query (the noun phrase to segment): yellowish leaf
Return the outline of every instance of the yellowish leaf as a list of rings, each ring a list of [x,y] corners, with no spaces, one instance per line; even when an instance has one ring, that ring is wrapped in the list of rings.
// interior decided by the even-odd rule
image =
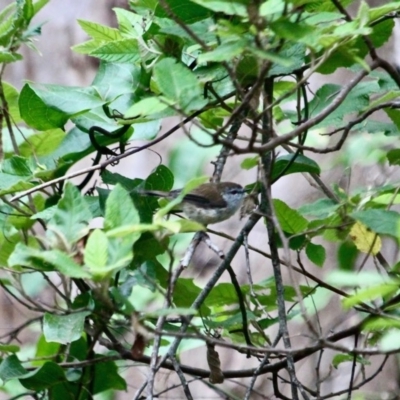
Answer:
[[[365,225],[360,222],[356,222],[353,226],[350,231],[350,238],[352,239],[358,250],[364,253],[369,253],[375,255],[381,250],[382,243],[380,237],[375,233],[369,230]]]

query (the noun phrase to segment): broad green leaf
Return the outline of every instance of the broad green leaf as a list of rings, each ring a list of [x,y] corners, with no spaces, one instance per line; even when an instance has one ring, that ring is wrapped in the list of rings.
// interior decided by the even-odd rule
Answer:
[[[58,271],[64,275],[68,277],[75,278],[88,278],[91,276],[83,268],[83,267],[72,260],[67,254],[56,249],[39,253],[38,255],[34,256],[34,258],[42,260],[51,265]]]
[[[365,225],[369,228],[374,232],[380,234],[393,236],[397,238],[399,237],[400,229],[400,214],[394,211],[389,210],[375,209],[370,209],[368,210],[360,211],[352,213],[351,217],[359,221]]]
[[[154,115],[154,114],[158,114],[163,111],[169,108],[169,105],[165,102],[163,102],[160,98],[156,97],[149,97],[143,99],[136,103],[127,110],[124,115],[125,118],[140,117],[146,117]],[[156,115],[155,118],[160,118]]]
[[[221,307],[227,305],[237,304],[238,300],[237,294],[234,287],[231,283],[220,283],[215,286],[207,297],[205,304],[210,307]]]
[[[363,327],[363,331],[378,331],[387,330],[393,328],[395,328],[400,329],[400,320],[387,316],[379,317],[375,317],[369,318],[364,322]]]
[[[272,179],[274,180],[281,176],[281,175],[284,170],[283,176],[295,173],[309,173],[320,174],[321,171],[319,165],[313,160],[305,156],[300,154],[296,156],[296,158],[293,154],[289,154],[278,157],[275,161],[272,173]],[[290,167],[285,170],[286,166],[290,163]],[[292,164],[291,160],[295,157],[295,158]]]
[[[2,84],[5,98],[7,102],[8,108],[8,112],[14,123],[19,123],[22,119],[20,114],[18,102],[19,100],[19,93],[17,89],[13,86],[7,82],[3,82]]]
[[[125,391],[127,390],[127,386],[126,382],[119,373],[120,369],[115,362],[111,361],[107,361],[105,362],[97,363],[94,367],[94,375],[96,378],[94,381],[93,395],[99,393],[106,391],[111,391],[111,389]]]
[[[89,278],[90,276],[82,267],[76,263],[66,254],[57,249],[45,251],[41,251],[35,248],[27,246],[22,243],[18,243],[8,259],[8,264],[10,268],[14,268],[22,266],[43,271],[57,270],[67,277],[78,278]]]
[[[124,94],[133,94],[137,89],[139,87],[141,74],[141,68],[135,64],[123,63],[113,63],[102,61],[101,62],[91,86],[94,88],[101,94],[102,98],[108,101],[112,101]],[[114,108],[113,104],[109,107]],[[117,110],[122,112],[125,110]]]
[[[359,272],[341,271],[336,270],[329,273],[325,280],[329,283],[336,286],[349,287],[353,286],[362,288],[379,285],[398,285],[397,280],[392,279],[386,275],[383,275],[376,272],[363,271]]]
[[[30,182],[33,177],[32,166],[27,159],[19,156],[12,156],[11,158],[4,160],[1,165],[0,180],[0,195],[3,194],[12,193],[25,190],[35,186]]]
[[[107,26],[92,22],[84,20],[78,19],[77,21],[84,31],[90,36],[94,39],[99,40],[110,41],[122,39],[122,37],[118,29],[114,28],[111,28]]]
[[[155,65],[152,79],[158,90],[169,100],[176,104],[182,111],[187,113],[202,108],[207,102],[203,97],[203,91],[195,75],[186,67],[182,64],[171,58],[164,58]]]
[[[92,218],[91,213],[86,203],[78,189],[68,181],[64,187],[64,191],[62,197],[58,203],[55,213],[48,223],[47,236],[52,239],[55,243],[59,243],[61,234],[69,244],[75,243],[88,233],[89,229],[88,225]]]
[[[201,290],[193,281],[193,279],[187,278],[179,278],[176,284],[175,289],[173,295],[173,299],[174,303],[177,307],[184,308],[190,308],[195,300],[199,294]],[[208,307],[205,306],[201,308],[201,315],[210,315],[210,311]]]
[[[398,136],[399,130],[394,123],[390,123],[369,119],[357,125],[353,128],[353,132],[367,132],[373,134],[383,134],[387,136]]]
[[[356,222],[352,227],[350,231],[349,235],[355,244],[358,250],[364,253],[376,255],[380,251],[382,246],[382,242],[380,237],[375,233],[368,230],[366,226],[360,222]]]
[[[241,163],[241,168],[247,170],[251,169],[259,165],[259,160],[260,160],[259,156],[254,156],[256,157],[252,157],[244,159]]]
[[[42,365],[51,357],[56,357],[59,352],[61,347],[59,343],[51,342],[47,342],[43,334],[37,339],[36,345],[36,351],[35,356],[36,360],[32,361],[32,365],[37,367]]]
[[[312,216],[318,218],[326,218],[331,214],[336,211],[339,206],[340,205],[332,200],[323,198],[324,199],[319,199],[313,203],[309,204],[305,204],[297,210],[303,215]]]
[[[145,189],[156,190],[169,191],[172,189],[174,182],[174,176],[170,169],[164,165],[159,165],[148,177],[145,181],[144,187]]]
[[[280,38],[285,39],[292,40],[298,42],[302,42],[312,46],[316,45],[316,40],[319,36],[319,29],[315,26],[313,27],[301,22],[292,22],[288,19],[281,18],[281,19],[271,23],[269,26]]]
[[[5,382],[9,381],[9,380],[22,377],[29,373],[25,368],[24,368],[16,355],[12,355],[4,359],[3,359],[0,365],[0,378]]]
[[[396,293],[398,290],[398,283],[393,284],[384,284],[370,287],[359,291],[354,295],[346,298],[342,300],[343,306],[348,309],[354,306],[363,302],[370,301],[381,298]]]
[[[261,5],[259,9],[259,12],[260,16],[264,17],[268,17],[268,19],[275,15],[278,17],[283,14],[285,9],[286,5],[285,1],[281,0],[265,0]]]
[[[32,170],[31,166],[29,162],[26,158],[19,156],[12,156],[12,157],[3,161],[1,165],[1,170],[3,173],[17,176],[22,177],[30,177],[32,174]]]
[[[34,11],[34,15],[36,15],[45,5],[49,3],[50,0],[36,0],[33,5]]]
[[[30,136],[28,140],[21,144],[19,148],[21,156],[27,157],[31,155],[40,156],[47,155],[56,150],[66,136],[65,132],[61,129],[57,128],[58,129],[53,129],[44,131]]]
[[[308,243],[305,250],[306,254],[310,261],[311,261],[315,264],[320,267],[322,267],[325,261],[326,257],[326,253],[325,248],[321,245],[314,244],[310,242],[311,243]]]
[[[400,165],[400,149],[392,149],[388,151],[386,156],[388,160],[390,165]]]
[[[43,366],[36,370],[31,372],[26,376],[19,378],[21,384],[26,388],[35,391],[39,392],[49,388],[53,387],[58,384],[67,380],[64,371],[57,363],[53,362],[46,362]]]
[[[44,314],[43,325],[43,332],[47,342],[54,342],[63,344],[67,344],[77,340],[80,338],[84,330],[84,324],[85,318],[91,313],[87,311],[78,312],[64,315],[59,315],[47,313]]]
[[[332,364],[335,369],[337,369],[339,365],[345,362],[349,362],[354,363],[354,361],[357,363],[364,365],[371,365],[371,362],[365,358],[358,356],[354,357],[354,355],[352,354],[338,354],[334,356],[332,360]]]
[[[270,57],[270,58],[274,63],[268,72],[268,76],[283,75],[289,74],[303,66],[305,61],[306,47],[303,43],[292,43],[288,42],[283,45],[278,55],[275,53],[271,52],[277,59],[279,55],[279,60],[275,60]]]
[[[91,40],[72,46],[71,49],[77,53],[81,54],[85,54],[89,55],[90,54],[102,46],[105,42],[104,40]]]
[[[239,15],[237,16],[247,17],[248,11],[247,13],[246,5],[241,1],[234,0],[230,1],[216,0],[191,0],[198,4],[215,12],[220,12],[229,15]]]
[[[103,231],[99,229],[95,229],[89,236],[85,247],[84,254],[84,261],[86,266],[91,270],[104,268],[107,264],[108,254],[108,240],[106,235]]]
[[[103,101],[94,88],[86,88],[50,85],[25,84],[21,92],[19,99],[19,104],[21,115],[25,122],[32,127],[41,131],[57,128],[63,128],[70,116],[102,105]]]
[[[0,344],[0,351],[3,353],[15,353],[19,351],[20,351],[20,347],[16,345],[14,345]]]
[[[355,86],[338,108],[317,125],[316,127],[322,127],[333,126],[336,128],[342,126],[345,122],[345,116],[349,114],[363,110],[369,105],[369,96],[374,94],[380,90],[376,82],[372,81],[373,82],[362,82]],[[317,91],[313,99],[308,106],[310,110],[312,110],[313,116],[319,114],[326,107],[331,104],[342,88],[340,85],[329,84],[325,84]]]
[[[387,206],[390,205],[400,204],[400,194],[389,193],[386,193],[379,195],[371,200],[372,203],[375,203]]]
[[[206,53],[202,53],[198,58],[198,62],[200,63],[215,62],[219,62],[228,61],[241,54],[242,54],[248,45],[248,41],[244,39],[242,40],[234,40],[225,42],[220,45],[213,50]]]
[[[116,186],[107,198],[106,207],[104,226],[106,230],[109,230],[127,225],[131,225],[138,224],[140,220],[138,212],[135,208],[133,203],[127,191],[118,183]]]
[[[126,10],[122,8],[113,8],[118,22],[118,28],[120,33],[125,37],[141,37],[148,29],[154,21],[157,18],[155,17],[151,19],[146,19],[146,17],[130,11]]]
[[[303,231],[307,228],[308,222],[299,212],[291,208],[285,203],[281,200],[275,198],[273,201],[275,212],[282,230],[290,234],[295,234],[299,233]]]
[[[128,38],[130,39],[123,39],[105,43],[106,44],[101,45],[91,52],[90,55],[95,56],[101,59],[109,62],[124,63],[135,63],[139,62],[140,58],[140,53],[137,39]]]
[[[338,262],[339,264],[339,268],[344,271],[351,271],[354,269],[356,261],[357,261],[357,257],[359,253],[353,241],[347,240],[342,242],[339,246],[337,253]]]
[[[156,2],[156,6],[154,12],[155,16],[162,18],[169,18],[169,12],[171,12],[184,23],[189,24],[193,23],[211,16],[212,14],[210,11],[203,7],[190,0],[166,0],[169,9],[168,13],[160,2]]]
[[[400,129],[400,111],[395,109],[387,108],[383,110],[385,111],[385,112],[398,129]]]
[[[161,18],[156,18],[156,22],[160,27],[160,32],[169,35],[177,37],[179,41],[184,40],[188,44],[198,44],[189,33],[179,25],[169,19]],[[188,29],[194,34],[201,38],[205,42],[215,42],[217,39],[216,35],[213,29],[215,22],[212,18],[207,18],[188,25]]]
[[[398,1],[392,1],[385,4],[381,5],[377,7],[372,7],[368,10],[370,23],[371,22],[376,21],[376,20],[393,11],[397,11],[399,10],[399,6]]]

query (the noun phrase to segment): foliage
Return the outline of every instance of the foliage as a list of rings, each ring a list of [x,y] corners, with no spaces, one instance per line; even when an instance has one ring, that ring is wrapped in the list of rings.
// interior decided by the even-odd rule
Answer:
[[[175,370],[187,398],[192,398],[188,376],[200,378],[226,398],[257,398],[256,376],[272,372],[275,396],[282,399],[281,388],[291,386],[291,399],[321,397],[322,376],[318,375],[309,388],[296,378],[297,362],[331,347],[335,353],[328,362],[336,369],[349,362],[353,364],[348,393],[362,388],[372,374],[356,380],[354,369],[371,363],[375,355],[399,353],[399,263],[385,260],[390,238],[398,245],[400,235],[399,186],[396,182],[350,190],[323,182],[318,154],[338,152],[345,159],[347,145],[356,139],[359,152],[371,141],[397,135],[400,127],[400,75],[396,67],[376,53],[392,36],[400,1],[391,1],[374,8],[361,1],[354,17],[346,9],[354,1],[312,0],[131,0],[126,9],[116,8],[117,29],[89,21],[77,21],[91,40],[74,46],[73,51],[101,60],[95,78],[89,87],[72,87],[26,82],[21,91],[0,80],[1,121],[0,222],[1,269],[0,282],[3,292],[34,315],[18,328],[2,333],[0,377],[8,394],[85,400],[96,394],[128,389],[118,360],[135,360],[151,366],[148,380],[136,394],[138,399],[145,387],[150,399],[155,396],[154,377],[160,368]],[[178,140],[173,161],[200,148],[216,148],[214,181],[220,180],[228,154],[252,178],[247,184],[249,199],[260,198],[256,212],[250,207],[243,228],[224,252],[224,256],[204,284],[181,276],[182,236],[205,229],[193,220],[165,218],[173,206],[140,194],[145,189],[168,191],[174,186],[174,173],[165,165],[159,165],[145,180],[113,173],[111,166],[175,134],[182,127],[191,142],[191,150]],[[0,62],[4,65],[21,62],[20,45],[32,46],[32,37],[40,34],[40,26],[31,26],[31,20],[48,1],[18,0],[0,11]],[[260,218],[268,251],[249,246],[250,250],[272,261],[272,271],[265,269],[262,280],[240,286],[230,264]],[[304,174],[321,190],[319,199],[295,207],[271,196],[271,186],[286,175]],[[214,386],[223,381],[218,353],[223,346],[259,361],[258,368],[224,372],[228,378],[246,378],[246,390],[239,396],[225,386]],[[334,298],[341,298],[343,320],[349,312],[358,314],[358,321],[330,334],[318,317],[327,302]],[[198,346],[198,338],[207,349],[209,370],[180,362],[184,346]],[[328,75],[345,67],[352,78],[341,84],[325,83],[314,94],[306,85],[317,73]],[[299,351],[291,342],[291,319],[308,321],[308,339]],[[374,162],[398,167],[400,149],[381,146]],[[28,328],[35,339],[33,356],[15,339]],[[93,166],[73,173],[67,171],[78,162],[93,153]],[[178,117],[177,125],[160,135],[163,120]],[[86,190],[95,171],[99,171],[103,185]],[[331,271],[324,282],[313,273],[313,265]],[[38,291],[53,293],[54,303],[37,301]],[[354,337],[355,346],[351,350],[339,344],[340,339]],[[185,194],[205,180],[193,179],[184,188]],[[371,258],[379,272],[361,271]],[[329,259],[326,251],[336,245],[337,259]],[[217,283],[224,271],[228,271],[231,282]],[[289,371],[286,383],[277,380],[282,369]],[[283,283],[282,269],[289,268],[290,281]],[[70,177],[82,176],[82,183],[73,186]],[[386,114],[385,122],[375,117],[378,110]],[[350,157],[345,160],[350,168],[358,164]],[[138,140],[147,142],[140,147],[129,147]],[[333,137],[335,145],[320,139],[326,136]],[[274,327],[279,331],[277,338],[269,339]],[[101,219],[101,226],[93,229],[93,220]]]

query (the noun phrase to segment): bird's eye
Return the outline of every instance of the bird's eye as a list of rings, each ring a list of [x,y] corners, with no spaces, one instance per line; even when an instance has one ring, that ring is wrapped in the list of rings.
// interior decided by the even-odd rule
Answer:
[[[244,191],[241,189],[231,189],[230,193],[234,195],[239,194],[240,194]]]

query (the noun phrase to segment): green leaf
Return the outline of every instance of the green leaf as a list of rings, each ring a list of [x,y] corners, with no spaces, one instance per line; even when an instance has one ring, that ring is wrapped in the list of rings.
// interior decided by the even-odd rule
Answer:
[[[272,179],[274,180],[281,176],[282,171],[285,171],[283,176],[295,173],[309,173],[320,174],[321,171],[319,165],[313,160],[305,156],[300,154],[296,156],[292,154],[288,154],[278,157],[275,161],[272,173]],[[285,170],[286,167],[290,163],[291,163],[289,169]],[[293,163],[290,162],[295,157]]]
[[[66,381],[64,370],[54,362],[46,362],[42,367],[30,373],[26,376],[19,378],[21,384],[26,388],[35,391],[39,392],[54,386],[62,382]]]
[[[325,261],[326,257],[326,253],[325,248],[321,245],[314,244],[310,242],[311,243],[308,243],[305,250],[306,254],[310,261],[311,261],[315,264],[320,267],[322,267]]]
[[[240,40],[228,41],[224,42],[213,50],[199,55],[198,60],[199,63],[216,62],[221,62],[230,60],[239,55],[243,53],[248,45],[248,41],[244,39]]]
[[[395,328],[400,329],[400,322],[398,319],[394,318],[387,317],[383,316],[385,317],[373,317],[366,319],[363,325],[363,331],[375,331],[388,330],[392,328]]]
[[[19,104],[21,115],[25,122],[32,127],[42,131],[57,128],[63,128],[70,116],[102,105],[103,101],[94,88],[86,88],[51,85],[25,84],[21,92],[19,99]]]
[[[50,343],[46,341],[43,333],[38,339],[36,343],[36,351],[35,356],[36,360],[32,361],[32,365],[37,367],[45,364],[45,360],[50,358],[55,357],[59,354],[61,345],[59,343],[51,342]]]
[[[337,369],[340,364],[345,362],[349,362],[353,363],[354,361],[360,364],[365,365],[371,365],[370,361],[360,356],[353,357],[355,356],[351,354],[338,354],[334,356],[332,360],[332,364],[335,369]]]
[[[234,287],[231,283],[220,283],[213,288],[207,298],[205,302],[209,307],[220,307],[226,305],[238,304],[238,297]]]
[[[392,149],[387,152],[386,156],[388,160],[390,165],[400,165],[400,149]]]
[[[0,194],[12,193],[17,191],[24,190],[31,188],[34,185],[29,182],[32,178],[33,171],[31,170],[32,166],[27,159],[19,156],[12,156],[11,158],[4,160],[1,166],[0,179]]]
[[[336,270],[338,271],[333,271],[327,276],[326,281],[331,284],[335,286],[352,287],[352,286],[364,288],[365,287],[379,285],[394,285],[398,284],[396,280],[392,279],[386,275],[383,275],[376,272],[369,272],[365,271],[357,272],[342,271]]]
[[[54,214],[48,223],[47,236],[56,243],[59,243],[60,237],[60,233],[68,243],[71,244],[75,243],[89,232],[89,225],[88,225],[92,218],[91,213],[86,203],[78,189],[69,182],[67,182],[64,189],[62,197],[58,203]]]
[[[229,15],[236,15],[244,17],[247,17],[247,9],[243,1],[234,0],[230,1],[216,0],[191,0],[198,4],[215,12],[220,12]]]
[[[93,394],[100,393],[111,389],[125,391],[127,390],[127,385],[125,381],[119,374],[119,369],[114,361],[107,361],[106,362],[96,363],[94,367],[94,377],[95,375]]]
[[[273,201],[275,212],[277,216],[280,225],[283,231],[290,234],[295,234],[299,233],[303,231],[307,228],[308,222],[299,212],[291,208],[284,202],[278,199],[274,199]]]
[[[106,209],[104,225],[105,229],[109,230],[127,225],[132,225],[140,223],[139,215],[127,191],[118,183],[108,197],[106,203]]]
[[[19,146],[20,154],[25,157],[32,155],[38,156],[38,157],[49,154],[57,149],[66,135],[62,129],[57,128],[38,133],[30,136],[28,140],[27,140]]]
[[[259,156],[254,156],[256,157],[252,157],[244,159],[241,163],[241,168],[247,170],[251,169],[259,165],[259,160],[260,160]]]
[[[149,176],[145,181],[144,188],[147,189],[154,190],[169,191],[172,189],[174,182],[174,176],[170,169],[164,165],[159,165]]]
[[[140,117],[145,117],[154,116],[154,118],[159,118],[158,114],[165,110],[169,108],[168,104],[157,97],[149,97],[141,100],[136,103],[127,110],[124,115],[125,118]]]
[[[311,216],[318,218],[325,218],[335,212],[340,205],[334,201],[329,199],[323,198],[324,199],[319,199],[313,203],[309,204],[305,204],[298,209],[299,212],[304,215]]]
[[[5,353],[15,353],[19,351],[20,351],[20,347],[16,345],[14,345],[0,344],[0,352]],[[0,376],[1,378],[1,373]]]
[[[19,93],[17,89],[13,86],[7,82],[3,82],[2,84],[5,98],[7,102],[8,106],[8,112],[14,123],[18,123],[22,121],[19,109],[18,100],[19,102]]]
[[[78,19],[77,21],[84,31],[90,36],[94,39],[99,40],[110,41],[122,39],[122,37],[118,29],[114,28],[111,28],[107,26],[92,22],[84,20]]]
[[[12,379],[19,378],[27,374],[28,372],[23,366],[16,355],[11,355],[3,360],[0,365],[0,378],[5,382]]]
[[[95,229],[89,236],[85,247],[84,256],[84,261],[86,266],[92,271],[96,269],[103,269],[107,265],[108,253],[108,240],[106,235],[103,231],[99,229]]]
[[[359,112],[367,108],[369,104],[369,97],[379,91],[379,87],[377,83],[373,81],[368,82],[362,82],[356,85],[336,110],[331,113],[322,121],[313,128],[319,127],[318,128],[330,126],[337,128],[344,125],[346,123],[345,116],[352,113]],[[342,86],[333,84],[325,84],[319,89],[317,91],[313,99],[309,104],[309,109],[313,111],[313,115],[317,115],[326,107],[330,105],[342,88]]]
[[[22,243],[18,243],[7,261],[10,268],[14,268],[19,266],[23,266],[43,271],[57,270],[66,276],[74,278],[90,278],[89,274],[83,270],[83,267],[77,264],[66,254],[56,249],[55,250],[43,251],[27,246]]]
[[[177,104],[182,111],[187,113],[202,108],[207,102],[203,97],[203,91],[198,80],[192,72],[186,67],[172,58],[164,58],[155,65],[152,78],[159,91],[169,100]]]
[[[345,240],[340,244],[338,249],[337,256],[339,264],[339,268],[344,271],[350,271],[354,270],[355,265],[359,252],[353,241],[349,240]]]
[[[354,295],[346,298],[342,300],[342,305],[347,309],[364,302],[382,298],[388,295],[391,295],[397,292],[398,288],[398,283],[393,284],[385,284],[373,286],[365,289],[358,292]]]
[[[106,42],[103,40],[91,40],[72,46],[71,49],[76,52],[76,53],[89,55],[90,54],[103,45]]]
[[[200,5],[196,4],[190,0],[165,0],[171,13],[184,23],[189,24],[206,18],[212,15],[210,11]],[[156,2],[157,5],[154,12],[155,16],[162,18],[170,18],[170,14],[165,9],[159,2]]]
[[[102,61],[101,62],[91,86],[99,92],[102,98],[108,101],[111,101],[125,94],[133,94],[137,89],[139,87],[141,75],[141,67],[134,64],[124,63],[113,63]],[[118,110],[121,112],[124,110]]]
[[[67,277],[76,278],[88,278],[91,276],[85,271],[84,271],[82,266],[76,263],[65,253],[56,249],[42,252],[32,257],[38,260],[42,260],[51,265],[57,270]]]
[[[389,235],[398,238],[400,230],[400,214],[394,211],[389,210],[373,209],[368,210],[353,212],[351,215],[351,217],[361,222],[373,231],[379,234]]]
[[[67,344],[77,340],[80,338],[84,330],[84,324],[85,318],[91,313],[87,311],[83,311],[66,315],[58,315],[47,313],[44,314],[43,325],[43,332],[47,342],[54,342],[63,344]]]
[[[90,55],[95,56],[101,59],[109,62],[124,63],[137,63],[140,59],[140,53],[137,39],[129,38],[105,43],[106,44],[101,45],[91,52],[90,51]]]

